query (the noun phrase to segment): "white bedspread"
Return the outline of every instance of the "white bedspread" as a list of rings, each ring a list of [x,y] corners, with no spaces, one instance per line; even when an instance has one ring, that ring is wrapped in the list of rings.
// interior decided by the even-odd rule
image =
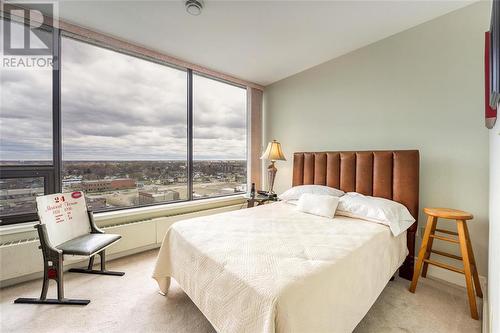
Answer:
[[[176,222],[167,232],[160,250],[153,276],[157,280],[162,292],[167,293],[171,278],[174,278],[219,333],[256,332],[351,332],[371,307],[393,274],[403,262],[407,254],[406,233],[394,238],[387,226],[346,217],[325,218],[296,211],[294,206],[282,202],[247,209]]]

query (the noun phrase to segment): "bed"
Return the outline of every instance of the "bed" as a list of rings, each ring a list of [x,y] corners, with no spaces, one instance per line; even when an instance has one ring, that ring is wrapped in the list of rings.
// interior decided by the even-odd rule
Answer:
[[[166,234],[159,253],[153,276],[157,281],[162,293],[167,294],[171,277],[176,280],[218,332],[351,332],[368,311],[398,268],[400,277],[412,279],[416,222],[402,235],[394,237],[387,226],[348,217],[336,217],[331,219],[299,212],[289,203],[279,202],[253,208],[181,221],[173,225]],[[370,151],[366,152],[318,152],[294,153],[292,185],[318,184],[390,199],[404,204],[416,220],[418,208],[419,151]]]

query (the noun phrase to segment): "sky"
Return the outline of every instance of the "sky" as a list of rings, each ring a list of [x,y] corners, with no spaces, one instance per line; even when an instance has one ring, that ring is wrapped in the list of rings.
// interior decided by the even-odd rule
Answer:
[[[62,50],[62,96],[63,160],[153,160],[186,159],[187,149],[186,72],[63,37]],[[0,127],[0,160],[31,160],[50,159],[52,153],[51,72],[46,70],[1,70]],[[196,75],[193,82],[194,94],[194,159],[246,159],[246,90]]]

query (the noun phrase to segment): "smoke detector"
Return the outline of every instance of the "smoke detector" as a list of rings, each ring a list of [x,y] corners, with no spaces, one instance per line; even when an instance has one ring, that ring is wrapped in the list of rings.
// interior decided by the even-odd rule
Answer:
[[[203,7],[203,0],[186,0],[185,4],[186,10],[189,14],[196,16],[200,15],[202,11]]]

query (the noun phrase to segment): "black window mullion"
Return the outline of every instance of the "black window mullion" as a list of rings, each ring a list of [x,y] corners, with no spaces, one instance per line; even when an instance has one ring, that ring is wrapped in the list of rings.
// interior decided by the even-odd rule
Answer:
[[[53,193],[61,192],[62,184],[62,138],[61,115],[61,52],[60,48],[61,40],[61,34],[59,29],[53,27],[53,65],[52,100],[53,110],[53,152],[54,174],[54,183],[49,190]]]
[[[188,192],[187,199],[192,201],[193,197],[193,73],[191,69],[188,69],[187,72],[187,142],[188,145],[187,150],[187,170],[188,188]]]

